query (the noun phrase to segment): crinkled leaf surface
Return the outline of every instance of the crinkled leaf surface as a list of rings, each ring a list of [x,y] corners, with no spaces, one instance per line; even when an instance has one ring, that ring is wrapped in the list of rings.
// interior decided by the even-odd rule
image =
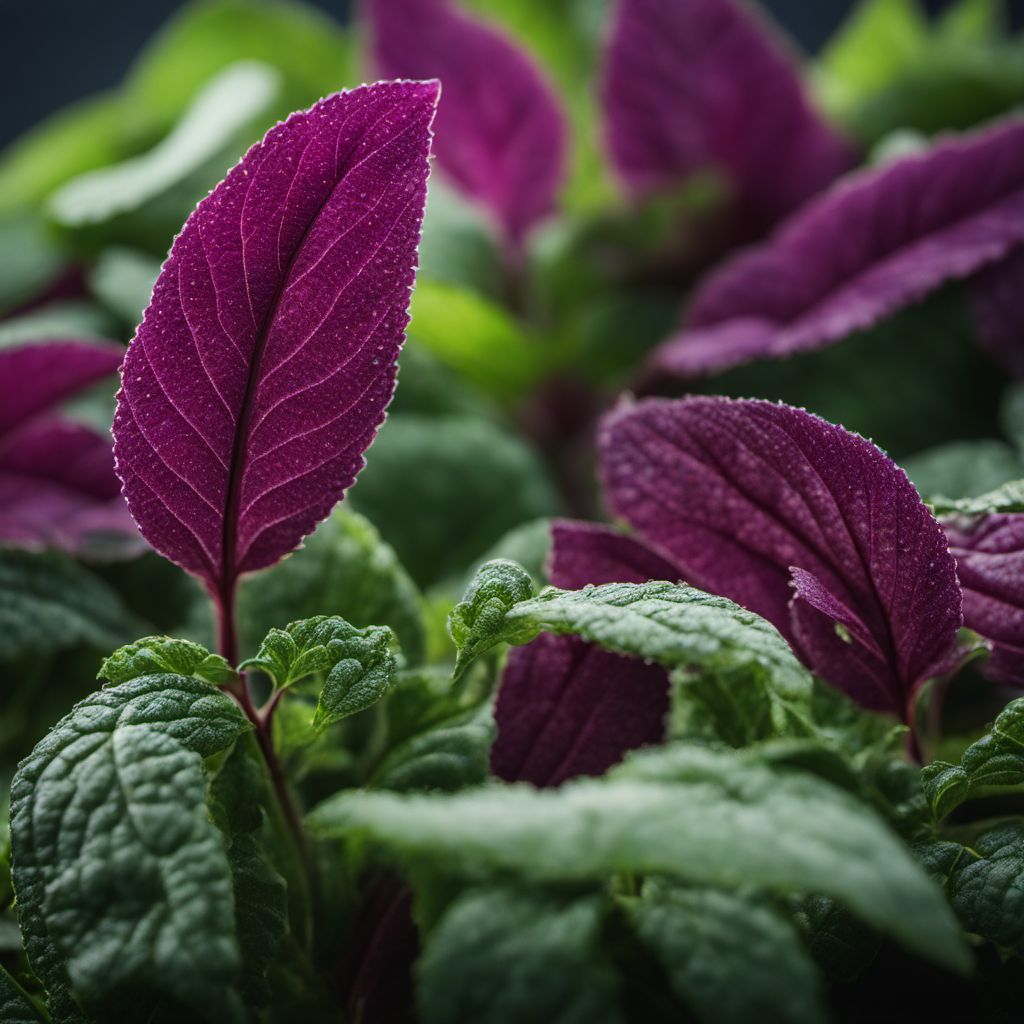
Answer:
[[[45,1024],[46,1018],[23,989],[4,967],[0,966],[0,1019],[7,1024]]]
[[[605,420],[601,436],[602,463],[610,505],[659,551],[673,559],[683,576],[695,585],[729,597],[772,622],[789,638],[809,666],[867,707],[902,713],[915,686],[941,670],[951,655],[961,619],[961,596],[954,563],[943,533],[902,471],[872,443],[803,411],[766,402],[695,398],[678,401],[649,401],[621,409]]]
[[[533,1019],[557,1024],[622,1024],[625,1018],[618,1006],[618,980],[609,961],[600,955],[601,902],[594,896],[567,900],[519,889],[486,888],[468,891],[446,910],[417,966],[419,1007],[425,1024],[463,1024],[468,1021],[486,1021],[490,1024],[518,1024]]]
[[[210,653],[205,647],[192,641],[176,639],[166,636],[151,636],[142,638],[120,648],[104,660],[97,675],[112,684],[119,684],[144,675],[165,673],[197,677],[218,686],[224,686],[236,681],[236,673],[222,656]]]
[[[926,151],[853,175],[794,214],[768,241],[744,251],[707,278],[695,292],[684,329],[655,352],[654,365],[667,372],[688,376],[716,371],[754,359],[783,356],[825,346],[872,325],[919,300],[948,281],[963,278],[1004,257],[1024,241],[1024,119],[1012,118],[972,134],[940,140]]]
[[[1015,786],[1024,782],[1024,698],[1010,703],[998,716],[987,733],[963,752],[959,764],[954,765],[943,761],[934,761],[922,768],[922,782],[926,796],[937,819],[943,818],[975,793],[990,788]]]
[[[533,60],[501,32],[460,12],[450,0],[371,0],[369,6],[377,65],[388,76],[440,79],[444,90],[438,112],[436,150],[439,164],[461,189],[491,213],[514,250],[519,248],[531,226],[551,212],[566,171],[567,132],[559,101]]]
[[[725,174],[741,210],[761,227],[767,226],[831,183],[853,163],[850,148],[812,111],[795,63],[775,29],[735,0],[619,0],[609,42],[602,90],[609,150],[616,168],[633,193],[676,187],[696,171],[712,168]]]
[[[950,550],[957,560],[957,572],[963,589],[964,624],[993,643],[993,653],[989,663],[989,672],[1018,683],[1024,682],[1024,513],[1003,513],[984,516],[974,521],[955,518],[945,521]],[[1018,481],[1001,489],[1003,495],[1013,494],[1018,503],[1024,496],[1024,482]]]
[[[402,342],[426,185],[427,155],[438,84],[403,82],[372,85],[329,97],[271,130],[199,206],[176,239],[126,359],[114,430],[118,473],[139,528],[156,549],[203,580],[212,593],[229,593],[238,574],[270,565],[298,544],[329,511],[355,478],[393,392],[397,353]]]
[[[306,540],[302,548],[276,566],[246,578],[239,589],[238,614],[242,654],[253,654],[270,628],[322,614],[341,617],[356,626],[387,625],[394,630],[407,661],[418,664],[423,658],[425,643],[424,627],[420,607],[422,598],[391,547],[384,542],[371,522],[342,505]]]
[[[560,788],[540,790],[521,784],[440,796],[414,796],[364,792],[340,794],[319,805],[307,820],[317,835],[363,837],[417,864],[437,863],[450,871],[458,865],[478,873],[484,868],[550,881],[600,880],[617,871],[670,875],[683,880],[725,886],[750,885],[831,895],[847,904],[865,920],[922,953],[952,967],[964,967],[966,954],[956,925],[942,895],[873,812],[851,796],[810,775],[777,771],[734,754],[684,747],[672,751],[667,765],[663,752],[635,756],[603,779],[572,780]]]
[[[126,608],[115,590],[99,577],[62,554],[55,552],[35,553],[8,549],[0,551],[0,660],[10,660],[34,652],[58,650],[83,643],[102,651],[117,647],[150,628]]]
[[[1024,480],[1016,479],[1007,482],[986,493],[973,497],[954,499],[942,497],[932,497],[930,502],[937,514],[944,516],[953,516],[976,517],[992,514],[1019,513],[1024,512]],[[1003,516],[1003,522],[1007,521],[1013,517]]]
[[[748,1024],[753,1020],[782,1024],[805,1024],[827,1020],[822,998],[820,977],[793,925],[766,907],[729,892],[706,888],[673,886],[657,881],[646,881],[641,898],[626,905],[633,928],[665,970],[675,994],[707,1024]]]
[[[73,1000],[102,1017],[126,987],[137,994],[132,1010],[119,1009],[123,1020],[144,1020],[162,998],[211,1020],[241,1020],[242,1006],[233,990],[240,964],[233,914],[232,876],[221,834],[208,815],[203,760],[228,748],[249,726],[236,704],[204,680],[165,674],[144,676],[100,692],[77,705],[20,765],[11,790],[13,873],[25,946],[35,972],[46,986],[59,1020],[74,1012]]]

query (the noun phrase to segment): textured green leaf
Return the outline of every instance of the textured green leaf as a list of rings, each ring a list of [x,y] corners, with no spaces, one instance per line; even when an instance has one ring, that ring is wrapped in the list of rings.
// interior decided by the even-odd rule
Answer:
[[[342,506],[305,541],[304,547],[272,568],[244,577],[239,592],[239,621],[242,651],[254,653],[269,630],[282,624],[325,614],[340,617],[358,627],[388,625],[395,631],[407,660],[414,665],[423,659],[425,640],[420,595],[392,549],[365,518]]]
[[[998,716],[987,734],[964,751],[958,766],[938,760],[922,768],[922,779],[925,793],[935,819],[942,819],[978,791],[993,787],[1017,786],[1024,783],[1024,697],[1010,702]]]
[[[525,644],[542,632],[581,637],[611,651],[659,662],[669,668],[706,670],[713,673],[747,672],[770,680],[774,691],[797,707],[810,699],[811,679],[773,625],[731,601],[679,584],[653,580],[643,584],[607,584],[571,592],[550,587],[534,598],[522,599],[508,608],[510,594],[491,601],[482,589],[471,585],[472,596],[452,611],[451,634],[459,648],[460,667],[498,642]],[[476,579],[486,578],[496,564],[504,575],[514,563],[487,563]],[[530,578],[518,567],[523,582]]]
[[[508,615],[518,603],[533,597],[533,582],[528,572],[515,562],[497,558],[482,565],[469,585],[461,602],[452,609],[448,622],[449,633],[458,650],[455,677],[461,676],[474,659],[497,644],[503,642],[513,642],[513,632],[508,623]],[[518,642],[525,643],[537,633],[528,626]]]
[[[955,842],[939,841],[920,847],[918,852],[926,866],[944,883],[952,905],[966,930],[989,940],[1018,956],[1024,956],[1024,822],[1018,819],[1000,824],[982,833],[968,847]]]
[[[281,117],[353,82],[352,60],[348,37],[334,19],[303,3],[272,0],[193,0],[178,11],[141,53],[129,77],[125,90],[130,101],[150,118],[165,126],[174,122],[206,82],[225,67],[241,60],[257,60],[274,66],[284,79],[284,91],[274,116]]]
[[[828,897],[810,896],[800,900],[795,917],[803,931],[805,944],[819,967],[829,979],[845,983],[853,981],[874,959],[880,946],[879,935],[858,920],[844,907]]]
[[[146,625],[124,608],[116,592],[96,576],[67,557],[57,553],[33,553],[9,549],[0,551],[0,659],[8,660],[31,653],[58,650],[83,643],[99,649],[111,649],[148,630]]]
[[[93,293],[105,307],[118,316],[124,324],[133,329],[141,321],[143,313],[149,303],[160,268],[159,260],[130,248],[110,247],[102,252],[89,275],[89,284]]]
[[[522,395],[533,386],[545,367],[547,350],[538,340],[528,336],[523,329],[503,308],[480,295],[457,285],[426,280],[419,283],[413,293],[409,333],[413,342],[424,346],[443,363],[455,370],[481,391],[500,399],[512,399]]]
[[[5,1024],[44,1024],[46,1018],[23,989],[7,971],[4,967],[0,965],[0,1020]]]
[[[257,656],[242,663],[239,668],[257,668],[267,673],[281,689],[312,675],[324,675],[323,686],[313,719],[313,728],[320,729],[376,704],[390,689],[398,663],[391,649],[396,638],[390,627],[374,626],[358,629],[339,617],[318,616],[288,625],[286,630],[272,629],[265,639]]]
[[[224,168],[238,158],[266,119],[280,89],[279,77],[270,66],[247,61],[224,69],[202,89],[173,131],[150,151],[121,163],[88,172],[64,184],[49,202],[50,213],[60,225],[74,229],[90,229],[136,213],[147,222],[126,232],[132,237],[165,241],[163,231],[175,229],[192,207],[222,176]]]
[[[370,781],[374,788],[405,792],[430,790],[452,792],[485,782],[489,775],[489,755],[496,733],[492,712],[488,707],[467,712],[437,724],[396,745],[384,760]]]
[[[827,1020],[819,975],[793,926],[774,912],[736,894],[707,888],[685,888],[649,880],[644,886],[641,899],[628,901],[628,913],[636,932],[662,966],[677,997],[694,1010],[698,1018],[708,1024],[748,1024],[754,1020],[768,1024],[804,1024]]]
[[[957,498],[976,497],[1024,475],[1024,465],[1016,452],[1003,442],[992,440],[982,440],[969,442],[953,442],[930,449],[904,461],[903,465],[909,477],[926,500],[935,495],[949,495]]]
[[[317,834],[336,837],[361,836],[405,859],[475,871],[514,872],[544,881],[599,880],[618,871],[669,875],[684,881],[728,887],[748,886],[829,895],[846,904],[865,921],[946,966],[964,970],[968,959],[958,928],[940,891],[922,872],[899,841],[867,807],[848,794],[812,776],[774,769],[733,753],[678,746],[633,756],[603,779],[570,782],[555,790],[536,790],[524,785],[486,788],[447,796],[415,796],[368,792],[342,793],[318,806],[307,820]]]
[[[969,516],[985,515],[995,513],[1015,513],[1024,512],[1024,478],[1008,482],[984,495],[956,500],[948,499],[944,497],[932,497],[931,504],[936,515],[948,515],[955,514]]]
[[[203,761],[227,749],[250,726],[235,703],[204,680],[176,675],[150,675],[95,693],[59,722],[20,766],[12,786],[11,815],[14,879],[25,946],[34,971],[46,986],[56,1019],[76,1019],[75,1001],[104,1021],[145,1021],[161,1001],[211,1020],[241,1020],[241,1004],[234,988],[240,965],[235,927],[232,875],[223,837],[210,818]]]
[[[469,565],[515,525],[558,512],[558,502],[539,457],[521,441],[487,420],[461,416],[427,417],[405,414],[390,417],[367,454],[367,465],[347,500],[359,511],[366,515],[395,549],[401,561],[422,587],[449,576],[459,578]]]
[[[434,932],[418,967],[418,1003],[424,1024],[466,1024],[473,1021],[500,1024],[621,1024],[625,1019],[618,1008],[618,980],[613,968],[600,954],[601,901],[595,896],[566,900],[536,892],[497,888],[470,891],[452,903]]]
[[[191,641],[175,639],[165,636],[153,636],[140,639],[120,648],[102,662],[97,678],[106,680],[112,684],[119,684],[144,675],[166,673],[197,677],[218,686],[227,686],[237,680],[237,674],[220,654],[212,654],[203,646]]]

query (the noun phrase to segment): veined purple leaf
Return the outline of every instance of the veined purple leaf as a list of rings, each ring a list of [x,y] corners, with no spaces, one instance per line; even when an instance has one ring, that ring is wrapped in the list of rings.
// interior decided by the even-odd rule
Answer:
[[[611,35],[602,90],[609,152],[619,173],[633,194],[679,186],[691,173],[714,167],[725,175],[734,190],[739,210],[763,229],[805,201],[852,166],[852,151],[811,108],[794,62],[774,28],[733,0],[619,0]]]
[[[552,211],[566,172],[567,131],[559,100],[531,57],[496,29],[459,12],[449,0],[367,0],[377,64],[385,75],[441,79],[443,92],[437,115],[435,151],[439,165],[467,195],[487,209],[503,232],[513,254],[519,251],[530,228]]]
[[[553,786],[579,775],[600,775],[619,761],[630,749],[663,739],[668,705],[668,675],[662,667],[609,652],[576,638],[543,634],[531,643],[511,650],[498,693],[495,716],[498,733],[491,754],[492,772],[507,781],[527,781],[539,786]],[[676,569],[630,538],[594,524],[563,521],[553,524],[550,576],[554,585],[570,589],[610,582],[644,582],[652,578],[676,579]]]
[[[961,592],[943,532],[903,472],[871,442],[801,410],[761,401],[692,398],[679,401],[647,401],[618,410],[605,420],[599,441],[609,504],[692,585],[731,598],[774,623],[814,671],[849,692],[862,705],[904,715],[918,684],[948,666],[961,620]]]
[[[109,439],[86,426],[66,421],[50,410],[91,384],[113,374],[124,355],[123,347],[108,342],[60,341],[27,345],[0,352],[0,540],[28,548],[56,548],[107,557],[137,553],[140,541],[120,493]]]
[[[151,303],[126,355],[114,428],[117,467],[131,509],[143,534],[157,550],[200,578],[224,609],[239,574],[270,565],[293,548],[325,517],[355,479],[393,393],[398,352],[403,340],[426,189],[430,128],[438,93],[437,82],[388,82],[333,95],[273,128],[199,205],[176,240],[158,279]]]
[[[689,312],[688,326],[656,351],[653,362],[660,370],[688,377],[716,371],[753,359],[778,357],[831,344],[918,301],[947,281],[964,278],[1004,257],[1024,241],[1024,119],[1017,118],[960,138],[947,138],[926,151],[851,176],[792,216],[769,241],[751,248],[709,276],[697,292]]]
[[[973,521],[953,516],[945,522],[951,552],[955,556],[964,599],[964,624],[991,642],[994,648],[989,663],[990,673],[1006,681],[1020,685],[1024,684],[1024,514],[993,514]]]
[[[1024,378],[1024,247],[1020,247],[1005,259],[985,269],[970,281],[969,293],[980,339],[987,350],[1015,377]]]

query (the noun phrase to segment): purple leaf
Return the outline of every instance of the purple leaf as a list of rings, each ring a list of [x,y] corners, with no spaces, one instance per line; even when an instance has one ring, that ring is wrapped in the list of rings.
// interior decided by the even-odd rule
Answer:
[[[793,60],[774,29],[734,0],[620,0],[612,30],[602,91],[609,151],[619,173],[633,194],[678,186],[692,173],[713,167],[724,174],[733,188],[739,211],[763,229],[816,193],[853,165],[851,149],[812,111]]]
[[[994,650],[989,663],[989,672],[999,678],[1020,685],[1024,684],[1024,514],[993,514],[973,521],[954,517],[945,522],[952,554],[956,557],[964,598],[964,624],[991,642]]]
[[[1020,247],[1007,258],[985,269],[971,280],[969,292],[980,339],[989,352],[1015,377],[1024,378],[1024,247]]]
[[[955,566],[941,530],[902,471],[871,442],[799,409],[761,401],[694,398],[678,401],[647,401],[618,410],[606,419],[599,439],[608,498],[614,512],[628,520],[646,542],[675,563],[688,583],[737,601],[775,624],[812,669],[867,706],[904,715],[917,686],[949,662],[961,619],[961,597]]]
[[[497,29],[466,16],[445,0],[369,0],[368,8],[373,30],[376,63],[385,75],[418,78],[439,77],[443,90],[437,116],[435,151],[439,165],[467,195],[487,209],[504,234],[513,256],[517,255],[530,228],[552,211],[566,172],[567,131],[559,100],[533,60]]]
[[[963,278],[1004,257],[1024,240],[1024,119],[1014,119],[968,136],[946,139],[925,152],[853,175],[796,213],[767,242],[749,249],[709,276],[693,298],[687,327],[656,351],[655,367],[685,377],[717,371],[756,358],[778,357],[831,344],[918,301],[947,281]]]
[[[527,781],[539,786],[553,786],[579,775],[600,775],[635,747],[663,740],[668,703],[668,676],[663,668],[609,652],[578,639],[544,634],[530,644],[511,650],[502,679],[494,712],[498,733],[491,755],[492,772],[506,781]],[[594,524],[560,521],[552,528],[551,580],[557,586],[574,589],[607,582],[644,582],[651,578],[677,578],[674,568],[634,540]]]
[[[177,237],[156,284],[151,303],[126,355],[114,429],[117,466],[131,510],[143,534],[157,550],[201,579],[225,612],[239,574],[270,565],[292,549],[327,515],[354,480],[394,391],[397,355],[404,336],[426,188],[430,127],[438,93],[438,83],[390,82],[336,94],[272,129],[197,208]]]
[[[125,351],[113,343],[72,341],[29,344],[0,352],[0,540],[31,549],[58,548],[99,557],[124,557],[138,553],[140,540],[120,494],[109,438],[83,425],[67,422],[49,411],[87,386],[114,373]]]
[[[59,341],[38,342],[0,351],[0,438],[26,423],[30,418],[49,409],[106,376],[113,374],[124,356],[124,350],[120,345],[98,341]]]

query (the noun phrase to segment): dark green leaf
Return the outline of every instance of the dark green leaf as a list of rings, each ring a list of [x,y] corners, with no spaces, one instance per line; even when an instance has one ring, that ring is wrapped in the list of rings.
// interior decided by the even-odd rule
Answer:
[[[53,651],[84,643],[96,648],[109,650],[148,630],[146,624],[135,618],[121,603],[118,595],[99,578],[67,557],[57,553],[33,553],[9,549],[0,551],[0,659],[8,660],[34,652]]]
[[[209,1020],[240,1020],[244,1016],[235,987],[240,965],[234,918],[232,873],[221,834],[210,818],[203,761],[227,749],[250,726],[235,703],[203,680],[175,675],[150,675],[95,693],[62,719],[19,768],[12,785],[11,824],[15,886],[26,949],[34,971],[46,987],[57,1019],[76,1019],[76,1001],[104,1021],[143,1021],[164,1000]]]
[[[0,1020],[5,1024],[43,1024],[47,1019],[24,990],[11,976],[4,967],[0,965]]]
[[[165,636],[152,636],[143,638],[120,648],[103,661],[97,676],[111,684],[123,683],[143,675],[166,673],[197,677],[218,686],[227,686],[237,680],[237,674],[220,654],[212,654],[203,646],[190,641],[175,639]]]
[[[490,787],[448,796],[415,796],[367,792],[341,793],[318,806],[308,820],[316,834],[335,837],[362,836],[416,864],[439,863],[449,871],[460,865],[466,870],[511,872],[546,881],[600,880],[618,871],[669,875],[681,880],[730,888],[742,885],[828,895],[842,901],[867,922],[946,966],[964,970],[968,958],[957,926],[942,895],[873,812],[850,795],[810,775],[769,768],[746,756],[679,746],[632,757],[602,780],[571,781],[558,789],[538,791],[527,786]]]
[[[650,880],[644,886],[642,898],[626,904],[635,930],[664,968],[675,994],[708,1024],[747,1024],[754,1020],[768,1024],[807,1024],[826,1020],[820,977],[793,926],[771,910],[739,895],[714,889],[681,887]]]
[[[936,760],[922,769],[922,779],[926,796],[936,819],[942,819],[976,792],[991,787],[1017,786],[1024,782],[1024,697],[1011,702],[998,716],[987,734],[964,751],[958,765]]]
[[[845,983],[853,981],[874,959],[880,946],[879,935],[858,920],[844,907],[828,897],[810,896],[801,900],[795,918],[804,931],[804,940],[815,961],[828,978]]]
[[[498,888],[469,891],[450,906],[432,936],[418,967],[418,1002],[424,1024],[465,1024],[472,1021],[499,1024],[622,1024],[624,1018],[618,1007],[618,980],[612,967],[600,954],[601,901],[595,896],[567,900],[537,892]]]

